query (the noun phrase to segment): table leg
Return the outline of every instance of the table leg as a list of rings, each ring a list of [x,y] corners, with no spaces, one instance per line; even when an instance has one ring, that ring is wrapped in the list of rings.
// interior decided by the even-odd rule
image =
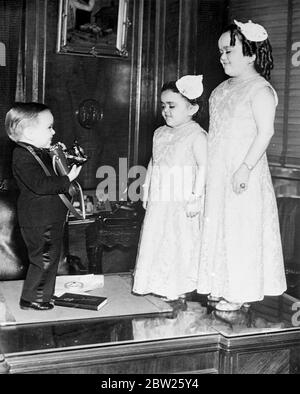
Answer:
[[[102,260],[103,250],[103,246],[101,245],[97,245],[96,247],[90,248],[87,249],[88,261],[89,262],[88,267],[88,272],[91,273],[97,274],[101,274],[103,273]]]

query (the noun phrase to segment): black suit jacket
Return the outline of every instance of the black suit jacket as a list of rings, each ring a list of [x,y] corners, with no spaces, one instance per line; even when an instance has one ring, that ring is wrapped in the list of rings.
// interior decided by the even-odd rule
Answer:
[[[50,172],[51,176],[47,176],[41,166],[33,155],[25,148],[17,145],[14,150],[13,155],[12,170],[18,186],[20,190],[20,194],[18,199],[17,210],[19,223],[21,227],[29,227],[42,226],[59,222],[65,221],[67,212],[67,209],[58,194],[68,193],[70,182],[68,176],[57,176],[53,170],[51,157],[46,149],[39,149],[33,146],[32,147],[37,155],[38,155]]]

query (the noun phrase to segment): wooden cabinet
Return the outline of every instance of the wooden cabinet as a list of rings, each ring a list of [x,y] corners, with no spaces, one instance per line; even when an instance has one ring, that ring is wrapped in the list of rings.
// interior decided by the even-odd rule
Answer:
[[[144,374],[247,374],[298,374],[300,370],[300,326],[292,326],[290,318],[294,312],[289,315],[278,313],[280,324],[274,323],[274,314],[260,317],[254,304],[251,314],[256,325],[249,326],[249,322],[242,321],[237,325],[215,319],[213,314],[191,302],[186,310],[178,311],[172,316],[159,314],[91,319],[54,323],[26,325],[11,327],[0,327],[0,373],[41,373],[78,374],[82,373],[97,374],[125,374],[129,375]]]
[[[66,254],[69,256],[74,256],[80,258],[80,267],[74,267],[74,270],[80,270],[76,274],[87,273],[88,271],[88,259],[86,249],[86,229],[89,225],[95,221],[95,217],[91,217],[84,220],[69,220],[68,225],[66,231],[65,243],[66,247]]]
[[[2,361],[2,373],[42,373],[77,374],[81,373],[98,374],[168,374],[172,373],[201,374],[286,374],[299,372],[299,362],[291,353],[295,343],[299,344],[300,340],[298,332],[296,335],[285,334],[279,339],[276,334],[267,337],[257,336],[255,340],[256,350],[251,350],[255,338],[247,337],[236,340],[225,339],[221,334],[201,336],[135,343],[127,343],[105,346],[94,344],[92,346],[41,351],[5,355],[6,359]]]
[[[79,373],[100,374],[142,374],[175,373],[217,373],[218,369],[218,355],[216,342],[216,338],[198,338],[131,344],[124,344],[121,346],[93,347],[77,349],[52,353],[26,355],[26,357],[18,356],[6,359],[10,366],[10,373],[70,373],[75,374]]]

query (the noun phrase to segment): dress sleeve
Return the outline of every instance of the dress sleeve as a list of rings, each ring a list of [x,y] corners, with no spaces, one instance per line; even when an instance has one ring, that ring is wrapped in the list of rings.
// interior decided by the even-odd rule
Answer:
[[[250,95],[251,99],[256,95],[259,90],[266,87],[270,89],[272,92],[274,96],[275,102],[275,106],[279,105],[278,104],[278,96],[276,91],[273,87],[268,81],[264,80],[263,82],[259,82],[258,84],[255,84],[249,92],[249,97]]]
[[[279,105],[278,104],[278,96],[276,90],[272,87],[273,86],[269,84],[268,86],[272,91],[274,95],[275,101],[275,106]]]

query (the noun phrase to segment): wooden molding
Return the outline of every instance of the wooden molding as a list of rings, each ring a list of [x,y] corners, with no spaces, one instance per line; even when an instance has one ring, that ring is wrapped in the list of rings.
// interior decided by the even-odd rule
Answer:
[[[24,61],[23,59],[24,66],[23,70],[24,76],[24,97],[26,101],[35,101],[44,102],[45,94],[46,55],[47,31],[47,0],[40,1],[38,0],[26,0],[25,16],[24,53]]]

